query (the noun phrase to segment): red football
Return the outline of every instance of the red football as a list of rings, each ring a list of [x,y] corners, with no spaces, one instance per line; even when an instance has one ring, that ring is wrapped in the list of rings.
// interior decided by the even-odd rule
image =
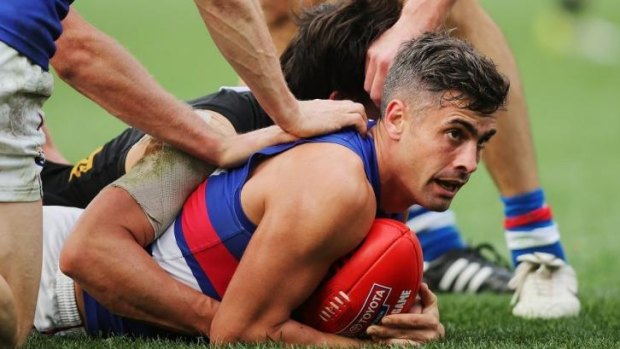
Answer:
[[[418,240],[406,225],[397,221],[388,219],[376,219],[364,241],[352,252],[332,265],[332,270],[306,302],[298,309],[297,316],[300,321],[321,331],[351,337],[360,337],[365,335],[366,328],[379,321],[385,315],[408,311],[414,301],[422,281],[423,265],[422,251]]]

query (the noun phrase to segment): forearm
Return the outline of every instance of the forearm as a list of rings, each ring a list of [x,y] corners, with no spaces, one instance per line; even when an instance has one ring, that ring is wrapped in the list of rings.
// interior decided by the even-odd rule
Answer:
[[[289,320],[279,325],[271,328],[261,328],[257,326],[246,331],[241,338],[236,336],[228,336],[214,331],[211,338],[212,342],[218,344],[223,344],[227,343],[234,344],[240,341],[247,343],[254,343],[273,342],[291,345],[318,346],[323,347],[338,347],[342,348],[351,347],[359,347],[370,344],[370,341],[354,338],[350,338],[322,332],[293,320]]]
[[[260,6],[257,1],[239,0],[195,0],[196,5],[215,43],[231,65],[250,88],[261,105],[279,126],[288,131],[299,123],[297,119],[300,114],[300,109],[297,101],[288,88],[284,79],[277,54],[273,43],[266,26]]]
[[[89,24],[72,9],[63,23],[64,33],[57,42],[57,52],[51,62],[60,77],[77,90],[123,121],[206,161],[218,162],[221,136],[207,127],[195,127],[200,122],[190,107],[165,91],[145,69],[130,53],[114,40]]]
[[[152,229],[140,208],[123,189],[107,188],[98,195],[84,212],[64,246],[60,257],[60,269],[112,312],[127,317],[143,321],[181,332],[192,334],[208,334],[212,319],[220,303],[177,281],[160,268],[143,247],[151,243],[153,238]]]
[[[209,335],[210,324],[217,308],[218,302],[191,288],[173,279],[155,263],[151,257],[142,248],[131,241],[124,242],[119,239],[111,237],[106,245],[96,240],[98,252],[93,255],[89,249],[90,258],[100,260],[105,257],[106,261],[121,261],[121,263],[88,263],[86,268],[80,273],[72,275],[75,281],[94,298],[111,312],[121,316],[145,322],[177,332],[192,335]],[[90,279],[89,274],[109,274],[107,279]]]

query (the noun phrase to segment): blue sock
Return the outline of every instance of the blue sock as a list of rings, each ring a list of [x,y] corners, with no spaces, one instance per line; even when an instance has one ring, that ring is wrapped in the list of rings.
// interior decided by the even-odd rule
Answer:
[[[510,197],[502,197],[501,199],[504,204],[505,218],[505,233],[508,246],[511,252],[513,265],[518,263],[517,258],[521,255],[536,252],[544,252],[552,254],[565,261],[564,251],[560,241],[560,236],[558,227],[554,221],[550,207],[546,204],[543,190],[539,188],[530,192]]]
[[[438,212],[430,211],[420,206],[416,205],[410,208],[408,217],[407,224],[415,233],[421,244],[422,249],[425,262],[429,262],[454,249],[464,249],[466,246],[462,240],[458,229],[455,223],[454,213],[452,211]]]

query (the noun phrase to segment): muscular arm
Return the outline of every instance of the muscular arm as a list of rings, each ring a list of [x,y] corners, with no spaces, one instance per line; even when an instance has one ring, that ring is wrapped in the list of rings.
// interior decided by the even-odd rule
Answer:
[[[175,280],[156,264],[143,247],[149,244],[153,238],[153,230],[138,204],[122,188],[108,187],[101,192],[86,209],[66,242],[61,255],[60,269],[110,311],[119,315],[143,321],[183,333],[208,335],[211,320],[218,306],[218,302]]]
[[[286,85],[275,48],[270,36],[258,1],[238,0],[195,0],[196,5],[215,43],[231,65],[250,88],[261,105],[274,121],[285,130],[297,136],[304,137],[330,132],[349,125],[354,125],[363,133],[366,129],[365,113],[362,105],[348,101],[322,101],[318,100],[301,102],[297,101]]]
[[[306,144],[291,150],[261,165],[242,191],[242,204],[249,218],[254,221],[260,221],[236,271],[213,321],[210,337],[214,343],[246,342],[251,343],[273,341],[291,344],[345,346],[362,345],[361,341],[320,332],[290,319],[290,315],[314,290],[330,266],[336,259],[349,252],[363,239],[375,215],[375,198],[363,170],[361,162],[350,150],[334,144]]]
[[[61,261],[61,269],[109,310],[119,315],[147,322],[189,334],[209,334],[210,323],[218,303],[172,278],[158,266],[143,248],[153,241],[154,236],[159,236],[178,212],[187,195],[208,175],[208,168],[185,154],[165,146],[145,156],[147,144],[137,143],[129,153],[126,160],[126,166],[131,169],[121,180],[123,189],[116,187],[105,188],[91,203],[74,229],[63,250]],[[246,134],[254,151],[271,144],[276,140],[291,140],[275,126]],[[218,113],[201,111],[203,119],[199,119],[200,124],[204,121],[223,134],[229,135],[235,131],[228,121]],[[179,195],[169,195],[165,198],[154,198],[150,195],[143,197],[138,194],[151,193],[161,193],[161,187],[173,187]],[[158,203],[167,202],[161,209],[148,210],[138,203],[149,199]],[[188,174],[181,183],[170,177],[180,171]],[[148,176],[156,176],[152,181]]]
[[[233,166],[243,161],[259,147],[288,140],[274,129],[262,132],[256,139],[256,134],[246,134],[228,137],[202,122],[188,105],[180,101],[163,89],[135,58],[114,40],[85,21],[75,10],[71,9],[68,15],[63,22],[63,34],[57,42],[57,51],[51,63],[61,78],[83,94],[123,121],[202,160],[225,167]]]
[[[199,120],[188,105],[180,101],[163,89],[136,59],[124,48],[113,39],[88,23],[79,15],[75,9],[71,9],[63,22],[63,33],[57,42],[57,52],[50,62],[60,77],[71,86],[123,121],[206,161],[220,164],[223,160],[221,155],[225,147],[221,136],[207,127],[195,127]]]

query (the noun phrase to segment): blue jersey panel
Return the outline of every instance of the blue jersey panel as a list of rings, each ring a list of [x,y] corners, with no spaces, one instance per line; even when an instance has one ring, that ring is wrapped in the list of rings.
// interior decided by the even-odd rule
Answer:
[[[0,40],[45,70],[49,70],[49,61],[56,51],[55,42],[62,32],[61,22],[68,13],[69,7],[73,0],[0,0]]]

